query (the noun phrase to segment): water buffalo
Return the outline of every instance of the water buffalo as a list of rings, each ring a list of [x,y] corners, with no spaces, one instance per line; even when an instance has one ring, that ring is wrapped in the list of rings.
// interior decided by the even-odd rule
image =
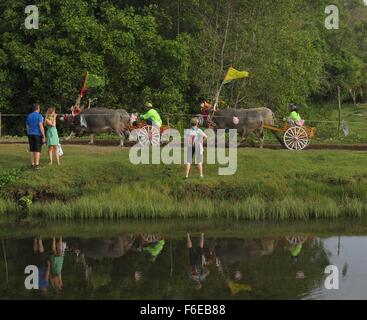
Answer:
[[[260,148],[263,148],[264,142],[264,125],[274,125],[274,115],[271,109],[265,108],[254,108],[252,109],[228,109],[216,110],[213,115],[210,119],[213,124],[215,129],[237,129],[239,134],[241,138],[241,143],[245,141],[251,133],[256,134],[260,141]],[[212,106],[206,103],[201,106],[203,107],[208,114],[212,114]]]
[[[80,135],[86,133],[91,135],[90,144],[94,144],[94,140],[95,134],[113,131],[120,136],[121,140],[120,146],[124,146],[124,139],[127,139],[129,135],[129,130],[130,116],[126,111],[121,109],[117,110],[102,108],[93,108],[91,109],[85,109],[80,112],[76,112],[74,110],[72,115],[65,115],[60,119],[66,127],[71,129],[72,131],[67,140],[71,139],[74,135]]]
[[[215,240],[215,245],[213,251],[217,257],[227,263],[231,263],[255,260],[264,256],[268,256],[274,253],[277,243],[277,239],[264,239],[254,240],[232,239],[228,239],[220,238]]]
[[[264,125],[274,125],[274,114],[270,109],[266,108],[258,108],[254,109],[226,109],[217,111],[212,118],[212,120],[215,124],[217,129],[237,129],[239,134],[241,138],[241,143],[247,140],[248,136],[252,133],[256,135],[260,141],[260,148],[263,148],[264,142]]]
[[[121,237],[106,239],[82,239],[72,244],[74,251],[79,251],[87,257],[91,258],[94,260],[100,260],[104,258],[119,258],[123,256],[132,249],[135,238],[130,236],[119,236]]]

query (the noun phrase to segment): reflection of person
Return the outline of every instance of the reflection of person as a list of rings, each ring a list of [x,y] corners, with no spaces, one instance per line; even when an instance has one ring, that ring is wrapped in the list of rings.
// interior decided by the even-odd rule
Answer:
[[[66,247],[66,243],[62,241],[62,237],[61,236],[57,242],[55,236],[53,239],[51,261],[52,267],[51,272],[52,270],[52,283],[54,287],[61,290],[63,286],[62,277],[62,271],[64,260],[64,256]]]
[[[216,266],[219,273],[223,278],[226,284],[226,285],[230,291],[232,296],[236,295],[240,292],[248,292],[252,291],[252,287],[250,285],[243,283],[239,282],[242,280],[242,275],[241,271],[238,270],[234,271],[233,276],[229,276],[230,272],[223,270],[225,269],[220,258],[216,256]]]
[[[50,269],[50,262],[45,252],[43,242],[41,238],[35,238],[33,242],[33,249],[35,262],[34,262],[38,269],[38,273],[39,277],[38,284],[39,289],[42,293],[46,295],[49,287]]]
[[[186,138],[187,152],[187,157],[185,167],[186,180],[189,176],[189,175],[194,156],[198,166],[200,177],[203,178],[203,153],[204,155],[203,139],[207,139],[207,135],[199,128],[199,119],[194,117],[191,121],[191,125],[192,127],[187,134]]]
[[[135,248],[138,252],[142,253],[146,253],[145,257],[149,257],[149,263],[140,264],[136,269],[134,273],[134,279],[137,284],[142,282],[145,277],[146,269],[151,265],[150,263],[154,263],[158,257],[163,251],[165,247],[166,242],[163,236],[159,235],[149,234],[141,234],[136,237]]]
[[[187,246],[189,250],[189,259],[190,271],[189,278],[195,282],[195,289],[199,291],[202,287],[202,284],[210,273],[206,266],[206,262],[204,250],[204,235],[202,232],[200,239],[198,247],[193,247],[192,241],[189,232],[187,235]]]
[[[47,129],[46,134],[46,142],[48,147],[49,157],[49,164],[52,165],[53,163],[53,152],[55,152],[55,156],[57,161],[57,164],[60,165],[59,154],[58,146],[59,144],[59,138],[56,126],[56,119],[57,115],[54,108],[49,108],[47,111],[45,118],[45,124]]]
[[[287,237],[285,238],[287,242],[288,249],[291,255],[292,260],[295,265],[298,263],[300,254],[301,254],[303,247],[304,243],[307,241],[308,237],[298,237],[295,236],[291,237]],[[303,279],[306,277],[303,271],[298,271],[296,274],[296,278],[299,279]]]
[[[296,263],[298,262],[298,259],[302,251],[304,243],[306,242],[307,238],[308,237],[297,237],[293,236],[295,237],[286,237],[288,248],[289,251],[291,255],[293,261]]]
[[[84,269],[85,279],[88,284],[91,283],[92,270],[92,266],[87,264],[85,257],[85,254],[83,253],[78,249],[75,250],[76,258],[76,263],[80,263]]]
[[[163,237],[162,236],[150,235],[141,235],[138,237],[139,241],[139,251],[141,251],[149,253],[151,257],[151,260],[154,262],[161,253],[163,250],[165,245],[165,241]]]

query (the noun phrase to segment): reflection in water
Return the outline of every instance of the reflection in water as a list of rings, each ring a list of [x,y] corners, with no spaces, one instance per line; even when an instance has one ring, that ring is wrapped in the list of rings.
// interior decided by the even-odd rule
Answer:
[[[325,267],[330,264],[333,257],[328,241],[311,236],[289,236],[269,238],[249,239],[221,237],[209,237],[204,234],[189,234],[169,238],[159,234],[132,234],[111,238],[64,238],[60,236],[51,238],[9,239],[2,242],[3,255],[0,261],[0,298],[36,298],[45,297],[51,299],[296,299],[318,297],[327,298],[328,293],[323,288]],[[37,266],[39,271],[38,291],[25,289],[24,284],[25,277],[24,268],[31,264]],[[342,276],[347,279],[350,271],[347,262],[343,261]]]
[[[366,298],[364,287],[367,277],[366,273],[367,259],[361,251],[362,246],[367,246],[367,237],[339,237],[323,239],[312,236],[301,236],[296,234],[292,236],[251,238],[210,236],[203,233],[187,233],[171,236],[160,234],[140,234],[136,233],[110,237],[38,237],[19,239],[2,239],[0,262],[0,299],[40,298],[55,299],[260,299],[355,298]],[[334,292],[324,289],[325,267],[330,264],[335,264],[340,268],[341,290]],[[38,285],[39,290],[26,290],[24,283],[26,276],[24,270],[27,265],[37,266],[39,272]]]

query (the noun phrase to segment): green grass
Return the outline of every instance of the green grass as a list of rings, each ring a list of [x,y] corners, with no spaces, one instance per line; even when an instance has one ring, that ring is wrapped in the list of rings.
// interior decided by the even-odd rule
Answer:
[[[330,105],[317,107],[313,106],[305,110],[305,119],[316,120],[308,124],[318,128],[318,132],[315,143],[347,144],[363,144],[367,143],[367,134],[366,130],[367,114],[367,104],[363,104],[355,106],[353,105],[342,105],[341,119],[347,123],[349,128],[349,135],[345,136],[342,130],[338,136],[338,127],[339,113],[337,103]]]
[[[61,219],[124,218],[176,218],[180,219],[199,218],[225,218],[255,220],[276,220],[315,219],[351,217],[363,218],[367,214],[367,190],[366,153],[345,151],[305,151],[297,153],[283,150],[238,149],[238,170],[234,176],[218,176],[218,165],[205,166],[206,176],[204,180],[199,180],[196,168],[192,168],[192,178],[188,181],[183,180],[183,166],[147,165],[133,166],[129,161],[129,149],[121,149],[117,147],[64,146],[65,155],[60,166],[45,166],[39,172],[28,169],[27,145],[0,145],[0,180],[7,181],[0,189],[0,215],[8,214],[14,216],[20,213],[19,199],[25,196],[31,196],[33,203],[29,209],[29,216],[35,218]],[[45,152],[42,159],[46,159]]]

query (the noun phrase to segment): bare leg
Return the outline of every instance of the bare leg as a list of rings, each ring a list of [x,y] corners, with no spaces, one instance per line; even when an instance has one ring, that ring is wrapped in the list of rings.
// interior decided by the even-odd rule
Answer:
[[[199,245],[201,249],[202,248],[203,250],[204,246],[204,233],[201,233],[200,241]]]
[[[49,162],[51,166],[53,163],[53,146],[50,146],[48,151],[49,155]]]
[[[57,245],[57,252],[58,250],[57,254],[61,256],[62,254],[62,248],[63,246],[62,241],[62,237],[60,237],[58,242]]]
[[[203,164],[201,163],[202,164],[198,164],[199,174],[200,172],[200,177],[203,177]]]
[[[39,152],[35,152],[34,155],[34,165],[38,166],[40,161],[40,154]]]
[[[185,164],[185,175],[187,179],[188,177],[190,172],[191,164]]]
[[[34,238],[33,245],[33,250],[35,253],[38,252],[38,239],[36,238]]]
[[[57,146],[55,146],[55,155],[57,162],[58,165],[60,165],[60,160],[59,151],[59,147]]]
[[[53,237],[52,247],[52,251],[55,256],[57,254],[56,247],[56,239],[57,238]]]
[[[35,165],[35,161],[34,154],[33,152],[30,152],[30,160],[33,167]]]
[[[38,242],[38,249],[40,253],[43,253],[44,252],[44,248],[43,243],[41,239],[39,239]]]
[[[189,233],[187,233],[187,246],[189,249],[192,248],[192,241]]]

